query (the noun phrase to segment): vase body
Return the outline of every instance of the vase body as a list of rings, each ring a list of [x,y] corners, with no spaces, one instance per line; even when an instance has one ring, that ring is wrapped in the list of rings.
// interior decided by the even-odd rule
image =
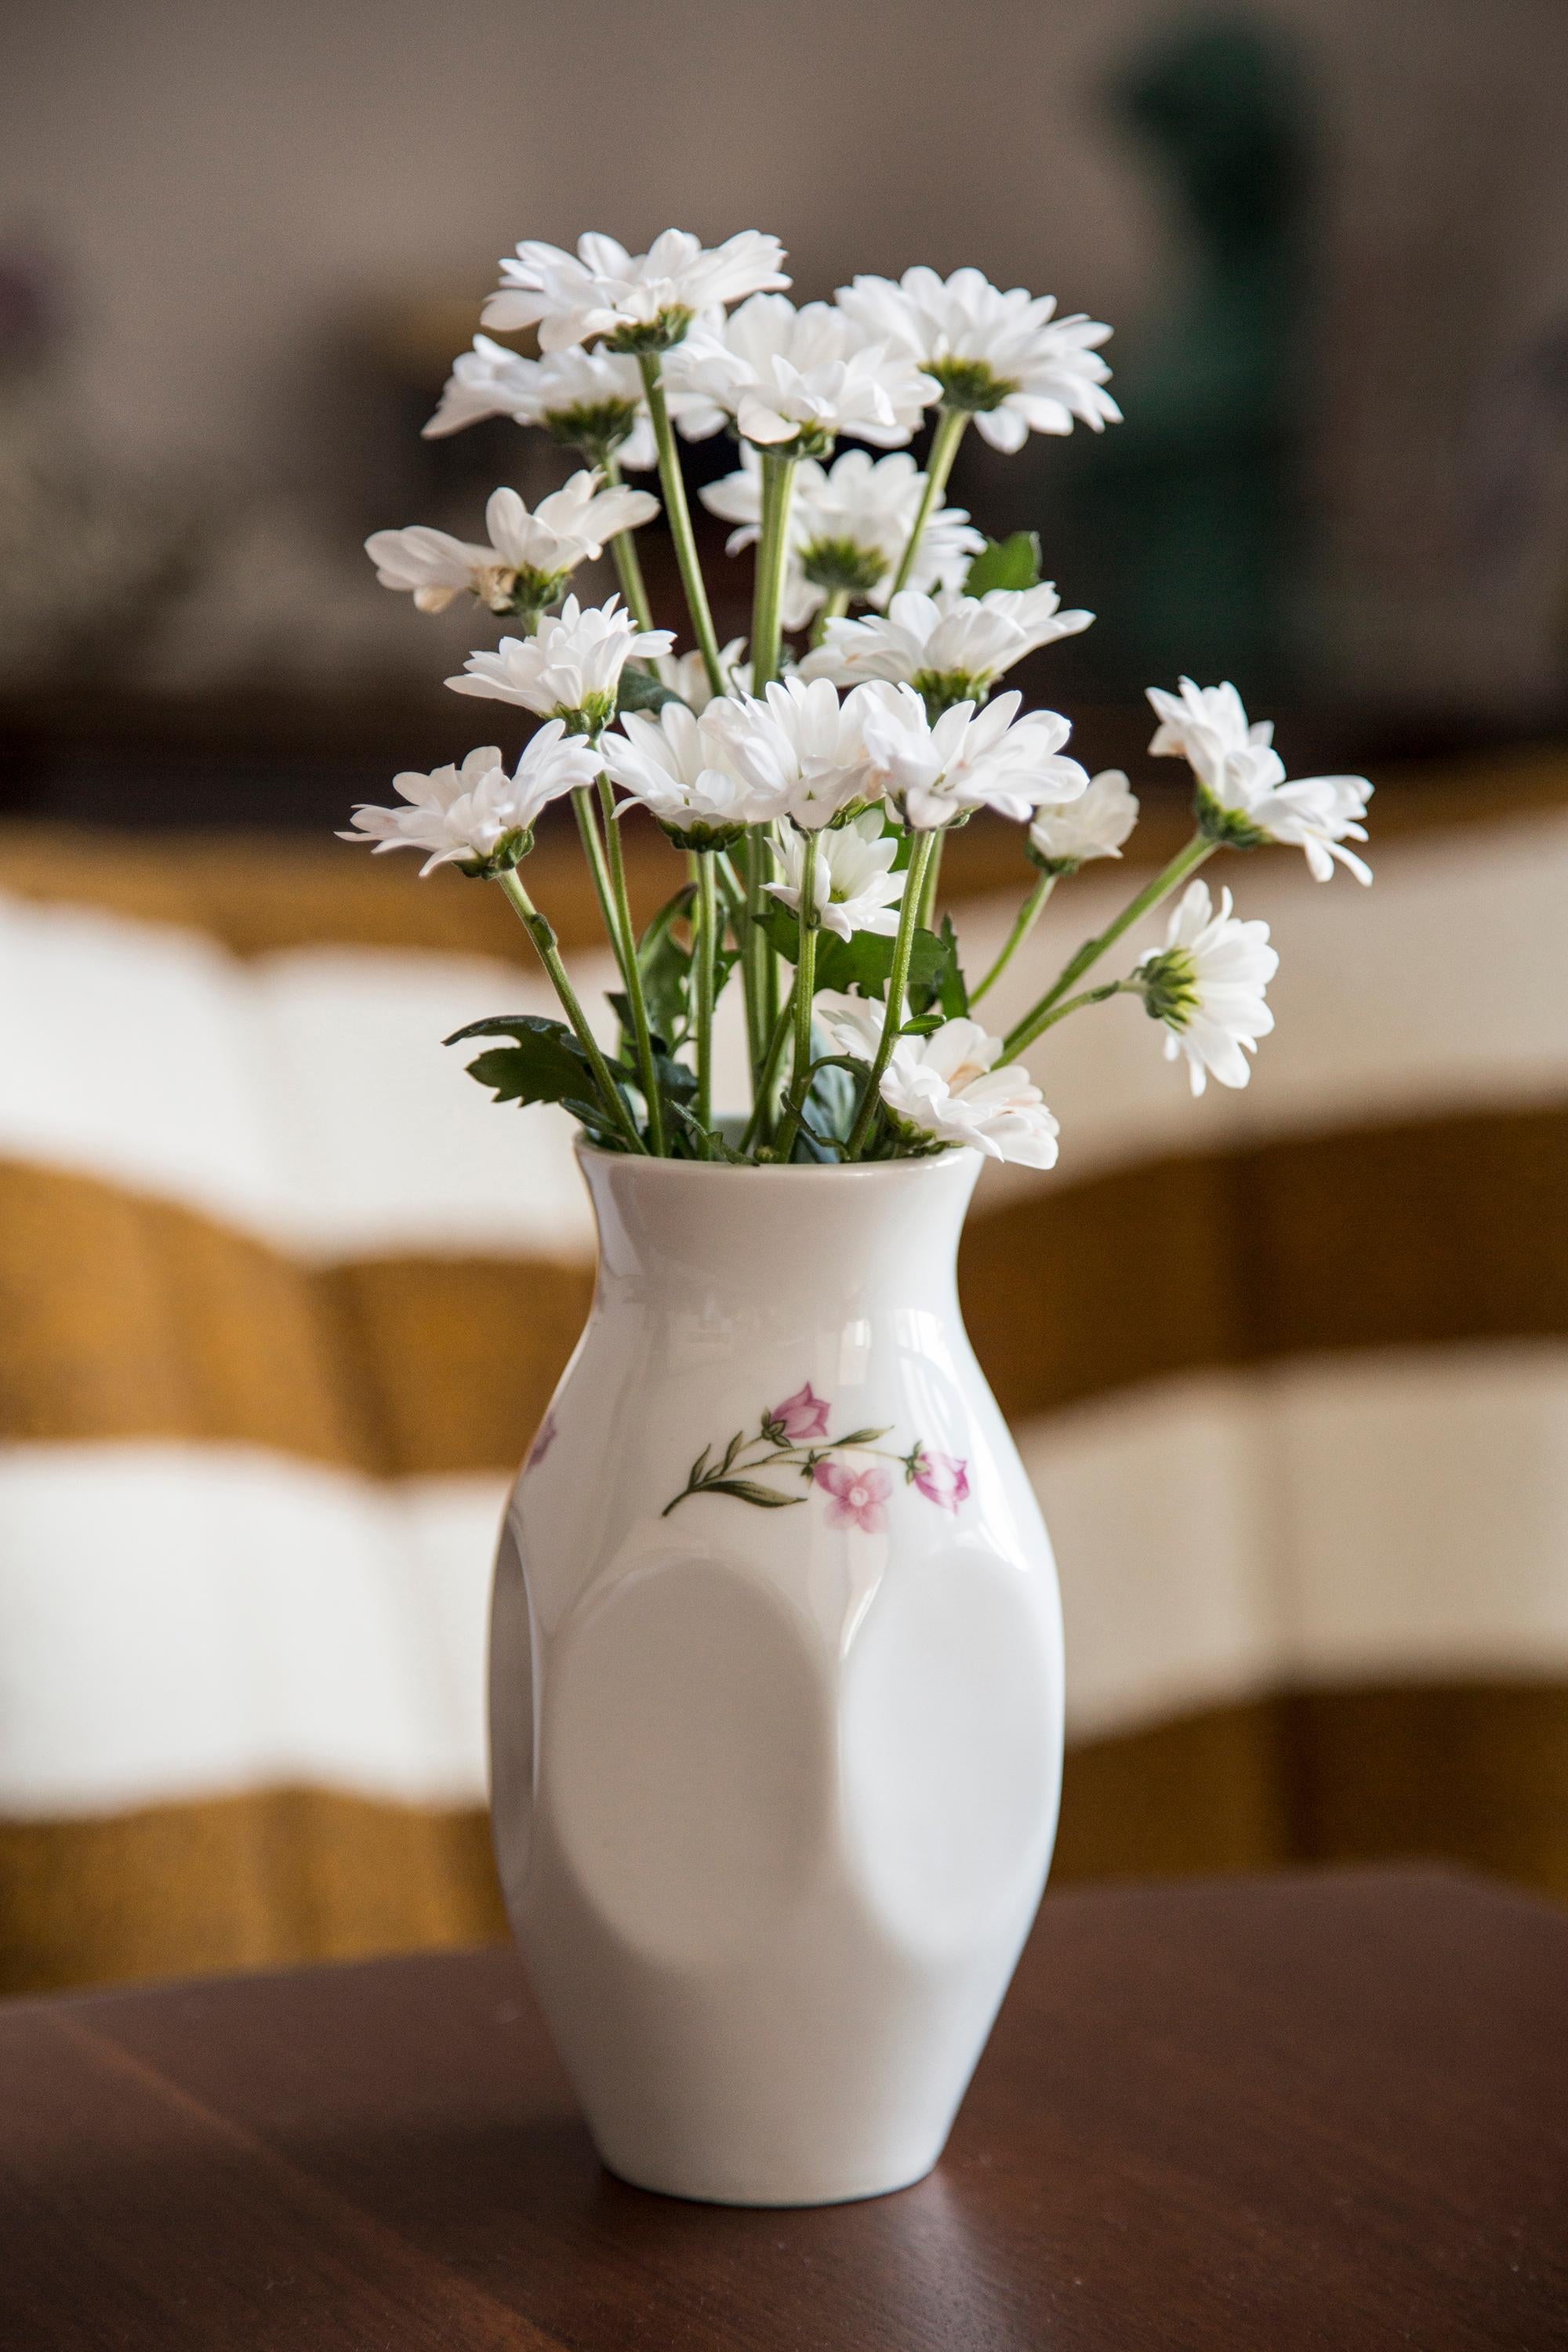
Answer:
[[[1054,1563],[1032,1491],[963,1332],[955,1292],[955,1246],[978,1167],[973,1153],[866,1166],[756,1170],[616,1156],[582,1150],[601,1240],[594,1311],[513,1492],[498,1554],[489,1662],[492,1808],[498,1861],[513,1928],[604,2162],[631,2183],[737,2205],[809,2204],[877,2194],[920,2179],[938,2158],[1040,1899],[1055,1833],[1062,1742],[1061,1634]]]

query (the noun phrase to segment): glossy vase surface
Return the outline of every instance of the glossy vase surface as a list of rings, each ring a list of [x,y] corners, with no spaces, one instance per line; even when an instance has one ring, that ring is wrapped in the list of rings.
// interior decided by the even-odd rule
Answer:
[[[597,1292],[588,1324],[513,1491],[498,1555],[489,1669],[494,1832],[511,1924],[604,2162],[631,2183],[690,2198],[763,2206],[826,2202],[890,2191],[921,2178],[939,2157],[1040,1898],[1055,1835],[1062,1741],[1061,1622],[1054,1565],[1035,1496],[965,1337],[954,1289],[957,1240],[978,1169],[973,1153],[841,1168],[747,1169],[583,1151],[601,1241]]]

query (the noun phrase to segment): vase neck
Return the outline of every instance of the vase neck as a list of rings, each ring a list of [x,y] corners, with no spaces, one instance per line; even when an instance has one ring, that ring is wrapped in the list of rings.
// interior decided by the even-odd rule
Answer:
[[[842,1168],[751,1169],[633,1158],[584,1149],[580,1155],[600,1234],[600,1302],[695,1307],[701,1303],[786,1319],[853,1314],[871,1304],[946,1307],[952,1299],[958,1237],[978,1172],[978,1155],[958,1150],[925,1160]]]

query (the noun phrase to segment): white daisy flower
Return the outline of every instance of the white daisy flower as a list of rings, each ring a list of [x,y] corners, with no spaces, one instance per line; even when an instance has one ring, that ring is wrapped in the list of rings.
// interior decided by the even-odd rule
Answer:
[[[464,543],[438,530],[419,527],[375,532],[364,543],[383,585],[411,593],[421,611],[440,612],[465,590],[497,613],[532,613],[555,600],[575,566],[600,554],[605,541],[624,530],[638,528],[658,512],[658,501],[647,492],[617,486],[605,488],[595,469],[583,469],[531,511],[515,491],[502,488],[492,494],[485,508],[489,544]]]
[[[877,798],[862,730],[863,699],[852,695],[843,702],[828,682],[806,683],[794,672],[786,680],[769,683],[764,699],[735,696],[710,705],[707,715],[722,735],[728,765],[773,803],[772,814],[790,816],[802,830],[814,831],[831,824],[858,803]]]
[[[470,751],[459,766],[448,764],[426,774],[405,771],[393,781],[405,805],[391,808],[361,803],[354,811],[353,827],[338,836],[350,841],[370,841],[377,853],[406,846],[427,852],[421,877],[445,863],[458,863],[470,875],[492,876],[510,869],[531,846],[532,829],[544,805],[571,791],[594,782],[598,761],[583,739],[568,736],[563,722],[555,719],[535,732],[513,773],[507,773],[498,747],[487,746]]]
[[[813,1017],[826,1034],[836,1051],[872,1064],[879,1045],[887,1012],[885,1002],[865,998],[858,989],[846,992],[821,990],[814,996]]]
[[[945,280],[928,268],[913,268],[897,282],[880,277],[860,276],[836,299],[869,337],[898,347],[940,385],[942,406],[973,414],[982,436],[999,451],[1016,452],[1032,432],[1068,434],[1076,417],[1097,431],[1120,419],[1121,412],[1103,388],[1111,373],[1097,351],[1112,330],[1080,314],[1056,319],[1054,298],[1033,298],[1022,288],[1002,292],[974,268],[959,269]]]
[[[503,415],[522,425],[543,426],[559,443],[590,452],[596,460],[616,452],[623,467],[647,471],[658,462],[654,436],[644,405],[642,380],[635,359],[575,347],[535,360],[514,352],[481,333],[475,336],[472,350],[457,358],[436,412],[423,427],[424,438],[443,437],[489,417]]]
[[[1244,1087],[1251,1073],[1247,1055],[1275,1024],[1263,992],[1279,965],[1264,921],[1234,919],[1230,890],[1223,890],[1218,914],[1214,912],[1207,885],[1200,879],[1190,883],[1169,920],[1165,948],[1148,950],[1134,968],[1134,978],[1144,997],[1147,1012],[1166,1025],[1165,1058],[1187,1057],[1193,1095],[1203,1094],[1210,1072],[1226,1087]]]
[[[865,698],[861,726],[868,760],[869,789],[885,794],[916,830],[936,830],[984,805],[1022,822],[1042,806],[1073,802],[1088,790],[1089,777],[1079,762],[1058,755],[1070,732],[1069,721],[1055,712],[1033,711],[1019,719],[1022,697],[1014,690],[980,710],[968,700],[948,708],[933,724],[919,693],[907,684],[858,688],[850,702]]]
[[[1154,688],[1147,691],[1160,721],[1150,751],[1185,757],[1195,774],[1199,824],[1210,837],[1244,849],[1273,843],[1302,847],[1314,879],[1330,880],[1338,861],[1365,885],[1373,880],[1372,869],[1344,842],[1369,838],[1362,820],[1373,788],[1364,777],[1338,775],[1288,782],[1285,765],[1273,746],[1270,722],[1251,724],[1234,685],[1202,689],[1184,677],[1176,696]]]
[[[712,850],[734,841],[749,824],[765,821],[773,813],[763,796],[723,765],[723,744],[712,724],[680,703],[669,703],[656,713],[623,713],[619,733],[606,734],[601,745],[602,764],[614,782],[633,797],[623,807],[639,804],[648,809],[669,836],[684,848]]]
[[[1093,775],[1087,791],[1075,802],[1040,814],[1029,829],[1029,853],[1034,861],[1048,873],[1070,874],[1085,862],[1104,857],[1121,858],[1121,848],[1136,824],[1140,805],[1122,770],[1107,770]]]
[[[995,1065],[1004,1046],[976,1022],[964,1018],[947,1021],[928,1037],[900,1036],[879,1084],[879,1096],[900,1130],[913,1139],[975,1149],[992,1158],[1047,1170],[1058,1160],[1058,1123],[1022,1064]],[[814,1016],[838,1050],[870,1064],[879,1043],[887,1007],[855,994],[824,991],[815,999]]]
[[[703,655],[699,647],[681,654],[668,653],[656,657],[653,666],[660,683],[680,697],[694,713],[701,714],[714,698]],[[738,694],[750,692],[751,667],[742,660],[746,641],[736,637],[721,648],[720,664],[724,676],[731,679]]]
[[[584,608],[571,595],[558,615],[542,616],[532,636],[504,636],[496,651],[470,654],[462,675],[445,681],[456,692],[507,701],[551,718],[561,718],[595,732],[614,716],[622,670],[628,657],[662,654],[673,641],[668,631],[639,631],[615,595],[603,606]]]
[[[500,264],[502,286],[485,304],[481,323],[504,331],[537,326],[541,349],[549,353],[602,337],[613,353],[659,351],[679,343],[700,313],[791,282],[780,268],[784,252],[777,238],[752,231],[740,232],[716,249],[705,250],[694,236],[672,228],[660,235],[646,255],[634,257],[612,236],[590,232],[580,237],[575,257],[544,242],[524,241]]]
[[[798,561],[808,583],[821,593],[845,589],[884,610],[926,486],[926,477],[907,452],[897,451],[875,459],[864,449],[843,452],[829,470],[811,463],[797,467],[793,517]],[[944,506],[934,509],[925,526],[909,583],[915,591],[958,590],[972,559],[985,547],[984,535],[972,525],[966,509]]]
[[[812,896],[816,923],[847,941],[857,930],[891,937],[899,929],[899,909],[908,874],[892,871],[898,849],[897,838],[884,834],[880,813],[874,808],[838,828],[805,835],[791,825],[784,829],[778,845],[786,878],[764,887],[798,916],[805,885],[806,857],[812,857]]]
[[[807,457],[795,467],[783,613],[785,629],[801,628],[816,614],[830,593],[842,591],[884,610],[924,491],[926,478],[905,451],[896,451],[875,460],[866,450],[849,449],[828,468]],[[915,590],[957,589],[985,541],[963,509],[942,506],[929,517],[910,575]],[[733,525],[726,551],[734,555],[761,538],[762,476],[759,456],[749,445],[742,445],[741,468],[699,492],[708,510]]]
[[[743,439],[752,444],[820,458],[844,432],[888,448],[908,442],[937,392],[900,350],[890,351],[865,335],[850,319],[829,303],[811,302],[799,309],[783,294],[759,293],[746,301],[719,326],[694,330],[670,364],[671,381],[689,404],[681,426],[689,437],[705,437],[729,418]]]
[[[848,686],[867,678],[912,686],[935,710],[959,700],[983,700],[994,679],[1037,647],[1088,628],[1095,616],[1084,610],[1062,610],[1054,583],[1042,583],[1027,590],[994,590],[978,600],[947,589],[935,597],[909,588],[893,596],[885,613],[828,622],[823,643],[802,664],[803,674]]]

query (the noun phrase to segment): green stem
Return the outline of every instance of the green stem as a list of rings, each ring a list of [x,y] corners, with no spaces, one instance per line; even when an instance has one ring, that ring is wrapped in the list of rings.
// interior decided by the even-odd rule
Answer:
[[[640,629],[647,630],[654,625],[633,530],[618,531],[610,545],[625,604]],[[606,451],[598,461],[607,484],[619,487],[623,478],[615,455]]]
[[[614,793],[607,774],[600,773],[598,786],[605,820],[612,886],[623,950],[621,963],[632,1019],[637,1055],[645,1096],[651,1148],[655,1156],[666,1156],[667,1143],[662,1097],[658,1087],[645,996],[638,965],[637,936],[626,883],[621,826],[615,814]]]
[[[696,1048],[698,1088],[695,1115],[705,1130],[712,1125],[713,1024],[718,934],[718,905],[713,855],[710,853],[698,855],[698,936],[696,943]]]
[[[574,790],[571,796],[582,842],[593,878],[602,917],[624,982],[629,987],[626,953],[595,809],[591,788],[584,786]]]
[[[918,923],[925,929],[935,930],[938,888],[946,836],[944,830],[934,833],[932,852],[929,860],[918,913]]]
[[[858,1159],[865,1147],[879,1100],[879,1086],[902,1024],[909,971],[912,952],[916,912],[923,894],[926,870],[932,855],[936,837],[931,831],[917,835],[907,879],[887,992],[887,1009],[882,1032],[866,1085],[859,1109],[847,1141],[846,1158]]]
[[[1120,993],[1142,994],[1135,981],[1119,980],[1080,992],[1061,1002],[1042,1016],[1034,1034],[1035,1038],[1073,1013],[1084,1007],[1105,1001]]]
[[[828,623],[844,615],[847,611],[852,592],[845,588],[837,588],[829,593],[813,625],[810,639],[811,647],[815,649],[825,642]]]
[[[535,908],[515,868],[497,877],[531,938],[592,1070],[606,1108],[633,1151],[646,1154],[647,1148],[637,1132],[625,1101],[589,1025],[561,957],[552,928]]]
[[[657,443],[661,487],[687,604],[711,690],[716,695],[727,691],[716,634],[697,551],[679,451],[670,421],[657,353],[646,352],[637,355]]]
[[[925,489],[889,594],[900,593],[907,584],[928,522],[944,491],[959,446],[969,421],[970,411],[942,408],[940,412],[927,464]]]
[[[767,945],[759,927],[762,906],[761,827],[749,826],[743,846],[744,910],[738,930],[750,1061],[755,1098],[767,1034],[764,1010],[761,951]]]
[[[793,988],[775,1022],[765,1055],[756,1078],[753,1106],[739,1148],[743,1152],[751,1150],[757,1140],[770,1109],[773,1085],[784,1044],[793,1025],[794,992]]]
[[[991,989],[1005,970],[1014,956],[1030,935],[1058,878],[1054,872],[1042,871],[1026,899],[1004,945],[994,963],[970,996],[971,1006],[977,1003]]]
[[[815,834],[805,834],[798,908],[799,953],[794,992],[794,1047],[791,1084],[784,1117],[775,1146],[778,1158],[787,1165],[803,1119],[812,1076],[811,1038],[817,933],[816,898],[817,841]]]
[[[762,526],[756,561],[752,640],[752,693],[759,696],[778,674],[781,646],[781,614],[784,583],[787,562],[789,520],[793,498],[795,458],[765,450],[761,458],[763,483]]]
[[[1014,1027],[1004,1041],[1004,1057],[1011,1060],[1049,1024],[1045,1017],[1068,992],[1077,982],[1126,931],[1189,877],[1219,845],[1199,832],[1106,929],[1083,943],[1048,991]]]

